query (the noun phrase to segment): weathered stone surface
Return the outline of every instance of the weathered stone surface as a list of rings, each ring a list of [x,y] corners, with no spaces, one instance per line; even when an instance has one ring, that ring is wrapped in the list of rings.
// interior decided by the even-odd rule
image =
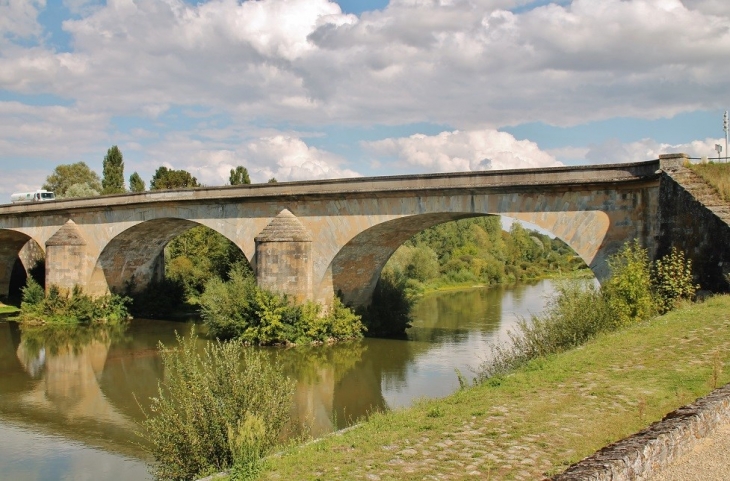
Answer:
[[[289,210],[284,209],[255,237],[256,247],[255,259],[257,284],[263,288],[291,296],[298,301],[312,300],[312,237],[298,219]]]
[[[52,285],[58,286],[61,290],[70,291],[77,285],[83,288],[87,287],[87,279],[96,258],[88,253],[86,241],[73,220],[68,220],[57,232],[46,241],[46,290]]]
[[[606,447],[570,467],[564,473],[549,478],[553,481],[583,480],[590,481],[613,481],[646,480],[683,454],[690,451],[698,441],[721,424],[730,421],[730,383],[691,404],[678,409],[668,414],[660,421],[653,424],[646,429]]]

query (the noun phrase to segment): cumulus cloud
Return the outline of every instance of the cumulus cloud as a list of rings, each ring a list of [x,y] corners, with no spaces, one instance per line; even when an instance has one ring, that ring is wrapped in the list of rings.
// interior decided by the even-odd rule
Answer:
[[[405,138],[392,138],[368,143],[364,145],[377,155],[394,156],[406,164],[425,172],[436,171],[442,172],[547,167],[563,165],[551,155],[543,151],[533,142],[525,140],[518,141],[510,134],[493,130],[476,130],[472,131],[463,131],[443,132],[433,136],[418,134]]]
[[[634,162],[658,159],[659,155],[671,153],[685,153],[694,158],[710,157],[716,157],[715,144],[722,145],[724,153],[724,139],[708,138],[704,140],[695,140],[691,142],[675,144],[657,142],[651,138],[628,143],[622,143],[615,138],[599,144],[590,146],[585,154],[585,160],[589,163],[617,163]],[[726,153],[720,155],[724,157]]]
[[[266,182],[273,177],[280,181],[289,181],[334,178],[356,177],[360,174],[345,167],[345,160],[337,155],[309,146],[301,139],[285,135],[277,135],[252,140],[230,149],[205,149],[204,144],[194,141],[177,142],[175,146],[172,142],[167,143],[164,151],[193,152],[192,155],[178,157],[173,161],[169,155],[165,157],[160,156],[158,165],[165,165],[171,168],[187,170],[197,177],[203,184],[212,186],[227,184],[231,170],[239,166],[245,166],[249,172],[252,182]]]
[[[718,95],[724,94],[730,67],[717,60],[730,56],[730,5],[710,0],[614,0],[576,0],[566,5],[550,4],[518,13],[507,10],[525,1],[393,1],[387,8],[357,16],[343,14],[337,4],[323,0],[212,0],[195,5],[179,0],[111,0],[62,26],[73,38],[72,52],[19,48],[0,58],[1,86],[11,90],[33,89],[76,99],[78,103],[126,113],[142,110],[147,104],[208,105],[254,118],[262,116],[297,122],[399,123],[434,120],[461,128],[483,125],[498,126],[538,120],[553,124],[567,125],[616,115],[649,117],[670,116],[689,109],[714,107]],[[25,30],[32,29],[33,21],[25,21]]]

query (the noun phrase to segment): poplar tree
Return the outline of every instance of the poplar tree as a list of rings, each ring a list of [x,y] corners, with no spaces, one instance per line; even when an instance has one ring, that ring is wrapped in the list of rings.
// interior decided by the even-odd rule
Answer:
[[[246,168],[242,166],[239,166],[235,169],[231,169],[230,172],[229,181],[230,185],[234,185],[249,184],[251,183],[250,179],[249,174]]]
[[[136,193],[145,191],[145,182],[141,178],[137,172],[134,172],[129,179],[130,191]]]
[[[122,153],[116,145],[108,149],[107,153],[103,161],[102,194],[113,194],[126,192],[124,184],[124,166]]]

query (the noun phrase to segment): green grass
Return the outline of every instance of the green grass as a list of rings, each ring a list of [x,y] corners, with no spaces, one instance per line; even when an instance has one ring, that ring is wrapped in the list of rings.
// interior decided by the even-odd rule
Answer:
[[[289,448],[281,456],[268,459],[268,468],[260,479],[328,480],[333,479],[391,479],[407,480],[436,479],[535,479],[558,472],[604,446],[640,430],[676,408],[691,402],[730,380],[730,296],[719,296],[620,331],[604,335],[572,351],[532,361],[515,373],[458,392],[444,399],[423,401],[408,409],[376,414],[357,428],[308,445]]]
[[[723,199],[730,202],[730,163],[707,163],[705,164],[691,164],[689,167],[717,190]]]
[[[1,302],[0,303],[0,314],[13,313],[20,311],[17,307],[11,306],[6,305]]]

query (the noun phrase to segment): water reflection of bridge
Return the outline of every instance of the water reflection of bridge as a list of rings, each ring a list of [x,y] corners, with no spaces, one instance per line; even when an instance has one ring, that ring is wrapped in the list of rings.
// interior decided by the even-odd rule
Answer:
[[[21,330],[15,323],[0,322],[0,419],[46,433],[57,435],[108,451],[136,457],[144,457],[136,432],[143,417],[139,404],[146,406],[150,397],[157,395],[158,380],[164,378],[163,366],[157,352],[158,341],[168,346],[176,344],[175,330],[186,336],[191,325],[161,321],[135,320],[124,336],[118,339],[99,337],[44,344]],[[393,341],[369,341],[308,349],[260,349],[261,355],[279,358],[288,376],[296,379],[292,421],[305,423],[311,435],[317,436],[342,427],[375,411],[387,409],[380,383],[402,380],[407,365],[422,352],[428,350],[428,344]]]

